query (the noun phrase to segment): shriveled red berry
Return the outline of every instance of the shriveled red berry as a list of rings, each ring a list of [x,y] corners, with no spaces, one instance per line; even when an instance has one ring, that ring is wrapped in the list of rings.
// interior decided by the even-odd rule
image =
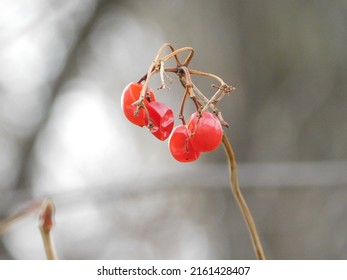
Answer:
[[[188,121],[188,129],[191,136],[191,141],[192,145],[197,151],[202,152],[209,152],[214,150],[218,148],[222,141],[223,134],[223,130],[220,122],[217,117],[213,114],[209,112],[203,112],[201,118],[197,112],[192,114],[192,115]]]
[[[136,125],[141,126],[147,126],[148,124],[148,119],[145,111],[144,108],[140,108],[137,115],[135,117],[135,113],[137,109],[137,106],[132,104],[135,102],[139,99],[141,91],[143,87],[143,85],[138,83],[133,82],[128,85],[127,85],[123,91],[121,99],[121,103],[122,109],[125,115],[128,120]],[[155,101],[155,96],[153,90],[150,89],[150,99],[151,101]],[[144,105],[147,106],[149,102],[145,97],[144,101]]]
[[[180,126],[175,127],[169,139],[169,148],[172,155],[177,161],[184,162],[190,162],[194,161],[198,159],[200,155],[200,152],[194,149],[191,143],[189,134],[187,126],[183,125],[178,125]]]
[[[165,104],[160,102],[155,101],[149,102],[151,103],[146,104],[146,106],[150,119],[152,123],[152,127],[150,129],[151,133],[160,140],[164,141],[165,140],[169,137],[171,133],[174,126],[174,115],[172,109],[170,108]]]

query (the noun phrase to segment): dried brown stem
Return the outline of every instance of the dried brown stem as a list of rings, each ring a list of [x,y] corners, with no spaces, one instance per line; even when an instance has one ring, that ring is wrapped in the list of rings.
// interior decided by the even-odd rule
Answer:
[[[228,137],[224,133],[222,141],[227,156],[230,170],[230,179],[231,189],[234,196],[238,204],[247,225],[252,242],[254,250],[256,255],[259,260],[265,260],[265,256],[258,233],[257,232],[256,226],[251,213],[244,198],[242,194],[238,183],[237,166],[235,155]]]
[[[188,95],[188,90],[186,87],[185,90],[182,101],[180,107],[179,119],[181,119],[183,125],[187,124],[185,122],[184,114],[183,114],[185,102]]]
[[[164,62],[170,58],[173,57],[175,58],[177,65],[181,65],[181,64],[177,56],[178,52],[175,53],[175,50],[173,46],[169,43],[164,43],[166,44],[163,44],[157,53],[155,58],[154,61],[159,61],[159,59],[163,52],[166,47],[170,48],[171,52],[171,53],[166,56],[170,56],[168,59],[164,59],[165,57],[162,59]]]
[[[177,66],[183,65],[184,66],[188,66],[188,65],[192,58],[194,54],[194,49],[190,47],[184,47],[173,51],[164,57],[163,56],[162,61],[166,62],[168,60],[173,57],[175,57],[177,64]],[[178,54],[186,51],[189,51],[189,53],[184,63],[182,65],[180,62],[177,57],[177,53]]]
[[[165,71],[164,66],[164,61],[161,60],[160,63],[160,75],[161,83],[159,87],[158,86],[158,90],[161,89],[165,89],[169,90],[169,86],[168,88],[165,83],[165,78],[164,80],[165,76],[169,81],[171,84],[172,82],[172,81],[171,77],[168,76]]]
[[[202,101],[193,93],[195,93],[195,89],[193,84],[191,81],[191,86],[187,86],[187,82],[185,77],[183,76],[179,76],[179,79],[181,84],[185,89],[185,94],[189,95],[195,106],[197,111],[200,111],[203,103],[199,102]],[[184,102],[186,99],[185,97]]]
[[[190,74],[194,75],[198,75],[203,76],[210,77],[217,80],[221,85],[225,84],[225,82],[218,76],[211,73],[209,73],[197,70],[189,69]]]
[[[161,46],[161,47],[158,51],[153,61],[148,69],[147,74],[142,77],[139,81],[140,82],[145,81],[139,97],[139,99],[133,104],[138,106],[138,109],[142,107],[144,98],[148,90],[150,79],[153,74],[159,71],[163,74],[163,70],[160,69],[164,69],[164,62],[173,57],[174,57],[178,65],[180,65],[180,62],[177,56],[178,53],[191,49],[192,48],[184,48],[177,50],[175,50],[171,44],[167,43]],[[166,47],[170,48],[171,52],[163,58],[161,60],[160,57]],[[162,76],[162,83],[161,87],[165,86],[164,81],[163,83],[164,78]]]

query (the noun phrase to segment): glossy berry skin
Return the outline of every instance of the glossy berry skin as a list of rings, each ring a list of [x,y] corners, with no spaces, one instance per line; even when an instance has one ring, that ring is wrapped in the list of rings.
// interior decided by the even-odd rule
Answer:
[[[170,108],[165,104],[160,102],[154,101],[150,102],[146,106],[152,125],[150,128],[151,133],[160,140],[163,141],[167,139],[170,135],[173,129],[174,125],[174,115],[172,109]]]
[[[148,119],[144,108],[140,108],[138,112],[137,116],[134,115],[137,108],[137,106],[132,104],[135,102],[139,99],[141,91],[143,87],[143,85],[138,83],[133,82],[126,86],[122,93],[121,102],[122,109],[125,115],[128,120],[136,125],[143,127],[148,125]],[[155,97],[154,93],[150,88],[150,99],[151,101],[155,101]],[[147,106],[149,102],[145,97],[144,101],[144,105]]]
[[[222,141],[223,134],[223,130],[220,122],[217,117],[213,114],[209,112],[204,112],[200,118],[198,113],[193,113],[188,122],[188,129],[191,136],[191,141],[192,145],[197,151],[202,152],[210,152],[218,148]]]
[[[194,161],[198,159],[200,155],[200,152],[195,150],[192,145],[191,143],[189,134],[188,129],[186,125],[180,125],[176,127],[175,127],[169,139],[169,148],[172,155],[177,161],[182,162],[190,162]]]

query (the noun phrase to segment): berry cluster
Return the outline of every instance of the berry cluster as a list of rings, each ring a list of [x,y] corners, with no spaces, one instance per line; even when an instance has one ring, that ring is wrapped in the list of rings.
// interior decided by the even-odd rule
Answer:
[[[130,83],[123,91],[121,103],[122,109],[124,113],[128,120],[136,125],[143,127],[143,126],[147,126],[153,135],[160,140],[166,140],[169,136],[173,128],[174,124],[174,117],[173,112],[166,104],[156,101],[155,96],[153,90],[150,90],[145,99],[143,104],[139,108],[133,104],[140,98],[140,94],[143,87],[143,85],[139,83]]]
[[[234,88],[225,84],[220,78],[212,74],[189,69],[188,65],[192,57],[194,52],[192,48],[183,48],[175,51],[171,45],[165,44],[158,52],[146,75],[137,82],[133,82],[126,86],[123,91],[121,103],[123,112],[129,121],[141,127],[146,126],[153,135],[160,140],[163,141],[169,138],[169,148],[172,155],[177,161],[184,162],[191,162],[197,160],[202,152],[211,152],[218,148],[222,141],[223,133],[222,125],[229,127],[223,119],[221,113],[216,106],[217,102],[221,100],[223,96],[233,90]],[[160,73],[162,83],[159,89],[166,88],[164,80],[164,74],[171,82],[171,78],[167,76],[166,72],[172,72],[176,74],[185,89],[179,117],[182,121],[182,125],[179,125],[174,128],[174,115],[173,110],[163,103],[157,101],[154,92],[149,86],[150,76],[157,72]],[[210,100],[192,83],[190,76],[193,74],[208,76],[216,79],[222,84]],[[183,115],[183,110],[187,95],[192,99],[197,109],[186,122]],[[174,68],[165,68],[164,65],[169,58],[175,58],[178,66]],[[178,59],[177,54],[184,51],[189,51],[189,55],[183,64]],[[159,58],[165,47],[171,48],[171,53],[162,58]],[[210,107],[213,113],[207,111]]]

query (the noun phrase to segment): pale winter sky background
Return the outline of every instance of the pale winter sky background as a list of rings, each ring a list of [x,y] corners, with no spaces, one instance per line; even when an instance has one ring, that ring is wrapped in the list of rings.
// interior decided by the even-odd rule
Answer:
[[[7,217],[35,200],[52,197],[57,207],[54,237],[59,257],[65,259],[255,259],[244,222],[229,189],[226,160],[222,147],[212,154],[204,154],[196,163],[182,164],[174,161],[167,150],[167,142],[158,142],[145,130],[127,123],[120,109],[120,95],[125,86],[145,74],[159,47],[167,41],[178,47],[191,46],[197,51],[191,64],[193,68],[215,73],[238,89],[223,100],[221,107],[224,117],[232,125],[226,132],[234,146],[240,169],[240,183],[254,216],[268,259],[347,259],[347,148],[347,113],[346,109],[347,67],[347,3],[343,1],[264,1],[232,0],[202,1],[74,0],[0,0],[0,219]],[[0,238],[0,259],[44,259],[45,255],[38,229],[37,214],[32,214],[12,226]],[[169,92],[158,92],[156,97],[177,111],[183,91],[176,81]],[[201,89],[209,92],[211,81],[201,80]]]

